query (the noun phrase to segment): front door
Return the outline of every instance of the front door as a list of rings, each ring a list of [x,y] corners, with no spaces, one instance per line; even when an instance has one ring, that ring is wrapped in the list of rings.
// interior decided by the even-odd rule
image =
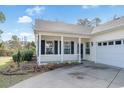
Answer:
[[[81,42],[81,60],[83,60],[83,44]]]

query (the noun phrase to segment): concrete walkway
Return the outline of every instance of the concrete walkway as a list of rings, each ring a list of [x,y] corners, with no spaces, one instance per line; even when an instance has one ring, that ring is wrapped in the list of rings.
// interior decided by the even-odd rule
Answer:
[[[122,69],[109,66],[100,64],[85,63],[87,64],[82,64],[74,66],[70,66],[61,68],[51,71],[44,73],[28,79],[21,82],[11,87],[14,88],[97,88],[102,87],[100,88],[115,87],[124,87],[124,70]]]

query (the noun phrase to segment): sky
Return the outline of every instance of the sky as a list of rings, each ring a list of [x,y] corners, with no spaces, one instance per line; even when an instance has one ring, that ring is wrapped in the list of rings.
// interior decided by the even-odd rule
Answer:
[[[62,5],[52,5],[46,6],[36,5],[30,6],[32,5],[12,5],[4,6],[6,5],[1,5],[0,7],[0,11],[1,11],[5,14],[6,20],[4,23],[0,23],[0,30],[1,28],[4,32],[2,35],[3,42],[4,41],[10,40],[12,35],[17,35],[21,40],[22,38],[22,37],[26,36],[28,41],[34,41],[34,39],[33,26],[36,18],[44,19],[45,20],[58,21],[62,21],[67,23],[76,24],[78,19],[82,19],[87,18],[90,20],[91,20],[96,17],[99,17],[102,21],[102,23],[104,23],[110,20],[112,20],[114,15],[119,16],[117,17],[124,16],[124,6],[120,6],[116,5],[115,6],[111,5],[107,6],[93,5],[72,5]]]

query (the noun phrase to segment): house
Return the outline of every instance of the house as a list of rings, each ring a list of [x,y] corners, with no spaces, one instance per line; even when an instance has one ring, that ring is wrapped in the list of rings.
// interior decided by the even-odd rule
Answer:
[[[34,30],[36,42],[36,47],[37,61],[39,65],[43,63],[60,62],[70,62],[75,61],[82,62],[82,60],[88,60],[93,62],[106,64],[120,67],[124,67],[124,17],[120,17],[116,19],[115,19],[100,25],[93,28],[91,27],[78,24],[68,24],[63,22],[53,21],[49,21],[36,19],[35,22]]]

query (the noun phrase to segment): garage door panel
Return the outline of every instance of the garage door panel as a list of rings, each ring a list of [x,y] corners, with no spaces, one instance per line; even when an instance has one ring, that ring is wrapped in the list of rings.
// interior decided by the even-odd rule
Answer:
[[[100,63],[107,64],[120,67],[124,67],[124,45],[123,44],[121,45],[113,45],[101,46],[97,46],[96,53],[96,62]]]

